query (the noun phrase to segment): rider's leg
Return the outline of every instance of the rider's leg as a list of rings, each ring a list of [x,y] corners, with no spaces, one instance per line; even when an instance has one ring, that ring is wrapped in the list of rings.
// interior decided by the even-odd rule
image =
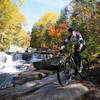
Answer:
[[[79,72],[82,72],[83,67],[82,63],[82,59],[80,53],[84,51],[85,49],[85,47],[82,43],[81,46],[80,46],[78,51],[79,51],[78,55],[79,67]]]
[[[79,53],[78,55],[78,63],[79,61],[78,65],[79,71],[77,72],[82,72],[83,67],[81,57]]]
[[[76,66],[78,62],[78,58],[77,55],[78,57],[78,52],[77,51],[79,47],[79,45],[75,45],[74,51],[73,56],[74,54],[74,59]]]
[[[77,68],[76,73],[77,75],[77,71],[80,70],[81,62],[81,58],[79,50],[80,46],[78,44],[76,47],[75,45],[74,52],[75,50],[74,55],[74,60]]]
[[[78,69],[77,70],[78,66],[78,61],[77,52],[75,52],[73,53],[74,57],[74,61],[76,66],[75,71],[75,76],[76,76],[78,72],[77,73]]]

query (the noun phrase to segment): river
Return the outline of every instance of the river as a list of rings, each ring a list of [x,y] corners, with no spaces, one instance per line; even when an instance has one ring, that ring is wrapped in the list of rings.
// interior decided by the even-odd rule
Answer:
[[[24,65],[31,66],[32,66],[33,62],[39,61],[45,58],[45,55],[44,55],[33,53],[31,58],[27,61],[28,60],[23,60],[22,57],[22,53],[13,53],[15,52],[12,53],[0,52],[0,88],[4,88],[8,86],[11,82],[13,78],[17,75],[18,75],[18,73],[26,71],[29,71],[25,68],[18,68],[15,66],[22,66],[20,65],[24,66],[22,65],[26,66]]]

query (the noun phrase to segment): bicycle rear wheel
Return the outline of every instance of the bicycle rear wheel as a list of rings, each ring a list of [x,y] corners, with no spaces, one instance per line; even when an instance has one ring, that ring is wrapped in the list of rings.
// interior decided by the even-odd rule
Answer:
[[[82,58],[81,65],[83,66],[82,71],[80,74],[81,78],[84,78],[82,79],[87,78],[88,75],[90,70],[89,69],[89,62],[86,58]]]
[[[74,69],[72,69],[72,63],[70,61],[66,61],[63,65],[63,63],[61,63],[57,71],[57,78],[60,85],[63,86],[67,85],[71,80],[74,72]]]

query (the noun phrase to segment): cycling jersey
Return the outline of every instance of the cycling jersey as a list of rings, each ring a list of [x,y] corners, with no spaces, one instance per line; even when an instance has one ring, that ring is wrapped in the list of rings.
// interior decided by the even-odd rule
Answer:
[[[76,47],[75,51],[78,50],[76,51],[81,51],[86,44],[82,37],[82,36],[79,32],[75,31],[73,31],[71,36],[67,37],[69,38],[65,40],[65,43],[72,42]]]

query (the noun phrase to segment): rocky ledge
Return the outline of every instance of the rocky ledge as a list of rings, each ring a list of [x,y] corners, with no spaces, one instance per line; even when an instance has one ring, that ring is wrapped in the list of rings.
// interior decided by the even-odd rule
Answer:
[[[95,65],[90,67],[90,69],[89,76],[85,79],[84,80],[80,78],[73,80],[69,84],[64,87],[62,87],[58,84],[56,72],[45,70],[35,70],[27,72],[20,73],[17,77],[15,77],[12,83],[12,86],[6,88],[0,89],[0,100],[43,100],[41,99],[46,100],[100,100],[100,64],[95,64]]]
[[[56,74],[54,74],[42,79],[43,80],[38,80],[25,83],[25,84],[9,88],[3,89],[0,90],[0,100],[42,100],[40,99],[47,100],[77,100],[81,98],[81,96],[88,92],[88,88],[83,85],[79,83],[78,84],[74,83],[72,83],[68,85],[64,86],[66,87],[61,87],[58,83],[56,78]]]

